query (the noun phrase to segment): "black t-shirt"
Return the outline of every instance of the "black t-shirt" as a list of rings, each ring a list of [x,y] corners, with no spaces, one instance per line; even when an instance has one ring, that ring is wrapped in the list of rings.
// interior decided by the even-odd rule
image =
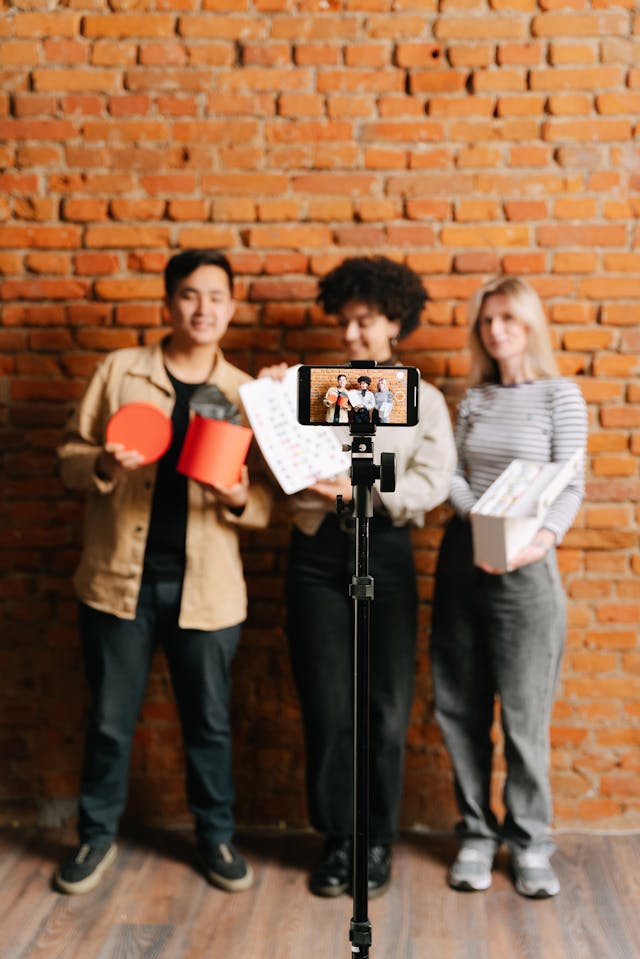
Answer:
[[[163,457],[159,460],[143,569],[143,581],[179,580],[183,578],[186,559],[186,534],[188,509],[187,488],[188,478],[177,470],[177,465],[189,423],[189,403],[195,391],[201,384],[184,383],[178,380],[167,370],[168,376],[175,390],[176,398],[171,418],[173,431],[171,445]]]

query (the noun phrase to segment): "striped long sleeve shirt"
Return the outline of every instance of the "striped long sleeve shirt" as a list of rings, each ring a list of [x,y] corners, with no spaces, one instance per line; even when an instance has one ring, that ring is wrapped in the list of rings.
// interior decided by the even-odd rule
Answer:
[[[562,378],[548,378],[510,386],[489,383],[469,389],[459,407],[455,433],[458,456],[458,467],[452,483],[450,501],[459,515],[465,517],[480,497],[515,457],[542,463],[568,461],[576,450],[585,450],[587,434],[586,407],[579,388],[569,380]],[[555,500],[544,517],[543,526],[554,532],[559,542],[575,518],[584,494],[584,478],[581,471]]]

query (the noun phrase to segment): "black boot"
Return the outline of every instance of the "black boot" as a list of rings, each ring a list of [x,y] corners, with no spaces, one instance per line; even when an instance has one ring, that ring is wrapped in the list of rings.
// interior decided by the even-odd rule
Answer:
[[[383,894],[389,886],[391,881],[391,846],[387,844],[370,845],[368,856],[368,897],[372,899]]]
[[[329,838],[326,843],[323,858],[310,875],[309,888],[313,894],[324,897],[335,897],[345,893],[351,884],[352,870],[352,838]]]

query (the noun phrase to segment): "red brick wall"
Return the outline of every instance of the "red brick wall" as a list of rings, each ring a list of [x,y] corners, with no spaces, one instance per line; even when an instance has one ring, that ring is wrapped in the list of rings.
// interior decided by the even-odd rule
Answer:
[[[242,307],[225,343],[230,357],[249,372],[274,359],[340,362],[340,336],[313,305],[317,276],[348,254],[381,252],[403,259],[422,274],[432,300],[403,355],[444,391],[454,407],[467,370],[465,299],[494,270],[526,275],[542,294],[552,323],[562,369],[579,382],[589,406],[591,429],[587,501],[560,554],[571,607],[569,638],[552,732],[556,822],[562,826],[633,828],[640,826],[640,558],[640,380],[640,16],[634,0],[72,0],[55,13],[49,0],[0,0],[0,265],[1,463],[0,601],[3,625],[0,649],[0,814],[3,821],[65,818],[77,790],[85,702],[70,578],[78,553],[81,502],[60,487],[54,451],[68,412],[102,353],[158,336],[162,269],[169,251],[195,244],[225,247],[238,270]],[[282,572],[288,531],[280,522],[244,544],[253,608],[237,663],[234,708],[239,819],[246,824],[305,823],[300,723],[283,634]],[[427,632],[433,571],[444,508],[414,537],[422,597],[416,697],[409,738],[404,823],[448,828],[453,820],[450,770],[432,715]],[[165,824],[186,822],[178,729],[163,662],[158,659],[134,748],[131,811]]]

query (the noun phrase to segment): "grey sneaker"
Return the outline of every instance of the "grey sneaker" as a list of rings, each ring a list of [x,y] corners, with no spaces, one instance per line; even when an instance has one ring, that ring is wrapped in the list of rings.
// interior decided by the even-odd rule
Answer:
[[[549,853],[539,850],[526,850],[512,854],[512,864],[515,877],[515,888],[519,894],[526,897],[540,899],[552,897],[558,894],[560,890],[560,883],[550,863]]]
[[[96,888],[102,879],[105,871],[117,856],[117,848],[114,842],[107,841],[92,845],[88,843],[81,844],[75,852],[61,865],[54,879],[55,887],[60,891],[70,894],[79,894],[86,893]]]
[[[228,892],[242,891],[250,888],[254,880],[254,875],[250,866],[230,843],[221,843],[215,846],[199,849],[206,876],[212,884]]]
[[[490,887],[492,880],[491,872],[494,856],[494,850],[484,850],[463,844],[455,861],[451,867],[448,876],[449,885],[454,889],[461,891],[483,891]]]

